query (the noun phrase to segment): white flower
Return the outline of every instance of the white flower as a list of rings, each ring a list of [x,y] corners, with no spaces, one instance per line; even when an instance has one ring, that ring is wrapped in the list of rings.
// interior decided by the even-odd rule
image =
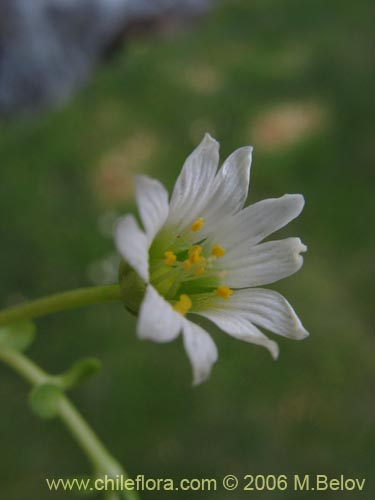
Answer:
[[[300,214],[304,204],[303,196],[297,194],[264,200],[244,208],[249,186],[252,147],[243,147],[232,153],[218,171],[219,143],[207,134],[202,142],[187,159],[177,180],[170,201],[162,184],[145,176],[136,178],[136,199],[144,230],[141,230],[135,218],[131,214],[122,218],[116,228],[116,244],[121,255],[148,285],[140,308],[137,333],[140,338],[168,343],[182,333],[185,349],[192,365],[195,385],[207,379],[218,356],[216,346],[209,334],[191,319],[198,315],[208,318],[222,330],[235,338],[266,347],[275,360],[278,356],[278,345],[263,334],[258,327],[267,329],[276,334],[294,339],[304,339],[308,334],[292,307],[283,296],[272,290],[256,287],[269,284],[286,277],[299,270],[303,262],[301,253],[307,250],[298,238],[261,242],[264,238],[284,226]]]

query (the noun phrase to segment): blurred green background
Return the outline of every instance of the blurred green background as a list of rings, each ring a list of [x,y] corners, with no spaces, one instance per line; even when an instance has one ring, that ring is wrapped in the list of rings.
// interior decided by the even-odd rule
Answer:
[[[374,159],[371,120],[374,110],[370,49],[373,35],[373,6],[371,1],[298,2],[294,0],[240,1],[224,2],[191,31],[161,40],[137,40],[96,73],[94,80],[65,107],[37,120],[0,124],[0,222],[1,230],[0,289],[2,306],[57,291],[111,280],[116,260],[110,229],[114,217],[134,209],[131,177],[140,171],[161,179],[170,190],[185,158],[207,130],[220,141],[222,158],[239,146],[253,144],[254,154],[249,202],[290,193],[304,193],[307,205],[301,217],[277,235],[300,236],[309,249],[301,272],[273,286],[290,300],[312,337],[300,343],[280,339],[281,355],[275,364],[264,349],[241,343],[217,331],[213,332],[221,356],[208,382],[192,390],[190,367],[179,340],[165,346],[136,340],[134,318],[116,304],[63,313],[37,321],[39,335],[28,354],[49,371],[58,372],[82,356],[98,356],[105,364],[99,374],[71,394],[75,403],[132,475],[143,474],[152,477],[220,477],[226,474],[326,474],[333,477],[341,474],[368,479],[364,493],[319,492],[319,498],[374,498],[375,431],[374,300]],[[27,404],[28,386],[9,370],[0,365],[0,494],[6,500],[75,498],[73,493],[47,492],[44,478],[72,476],[90,471],[85,458],[59,422],[44,423],[32,415]],[[251,492],[173,493],[170,498],[247,498]],[[253,494],[256,498],[289,499],[314,497],[314,493],[289,491]],[[167,493],[145,492],[143,498],[165,498]]]

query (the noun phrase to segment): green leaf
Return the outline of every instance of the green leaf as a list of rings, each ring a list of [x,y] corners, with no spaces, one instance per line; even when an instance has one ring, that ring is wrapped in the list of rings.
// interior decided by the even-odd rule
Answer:
[[[41,418],[46,419],[51,419],[57,416],[58,411],[58,407],[59,401],[63,393],[62,389],[55,385],[50,383],[44,383],[33,388],[31,392],[29,397],[29,401],[31,408],[36,415]]]
[[[36,329],[35,324],[28,320],[21,320],[16,322],[0,327],[0,344],[2,344],[18,351],[25,351],[32,343],[35,337]]]
[[[101,367],[101,363],[99,359],[93,358],[86,358],[81,360],[76,363],[69,369],[58,377],[61,384],[64,389],[68,389],[77,385],[81,383],[97,372]]]

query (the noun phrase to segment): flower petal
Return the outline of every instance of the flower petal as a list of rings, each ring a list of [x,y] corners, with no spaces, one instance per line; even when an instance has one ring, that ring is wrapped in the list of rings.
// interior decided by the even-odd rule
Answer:
[[[233,337],[240,340],[267,348],[275,360],[278,358],[279,352],[278,344],[270,339],[265,335],[253,324],[241,315],[237,314],[234,310],[230,309],[226,310],[217,308],[208,311],[200,312],[198,313],[207,318],[217,325],[219,328]],[[233,298],[232,296],[229,302],[232,302]]]
[[[198,325],[193,323],[188,320],[184,319],[183,324],[183,334],[184,346],[191,363],[193,372],[193,385],[197,385],[206,380],[209,376],[213,365],[218,359],[218,354],[216,345],[208,333]]]
[[[260,242],[266,237],[284,226],[299,215],[303,208],[304,204],[304,199],[302,195],[297,194],[291,195],[287,194],[279,198],[263,200],[247,207],[238,213],[225,218],[219,226],[215,235],[215,241],[225,248],[228,256],[232,249],[236,249],[242,244],[246,244],[247,248]]]
[[[140,228],[134,216],[130,215],[120,218],[115,230],[115,240],[117,248],[120,253],[124,258],[135,270],[140,276],[143,279],[147,282],[149,277],[148,252],[148,240],[146,235]]]
[[[230,155],[216,174],[218,159],[218,143],[207,134],[204,140],[186,161],[182,171],[175,185],[170,205],[170,212],[166,226],[178,228],[180,234],[189,227],[193,221],[200,217],[204,219],[205,224],[202,230],[195,234],[190,234],[185,238],[190,239],[192,243],[206,237],[215,230],[215,226],[221,223],[223,218],[238,211],[242,208],[247,197],[250,175],[252,152],[252,146],[240,148]]]
[[[307,247],[303,244],[299,238],[288,238],[282,240],[266,242],[249,248],[245,245],[241,245],[229,255],[225,255],[220,261],[220,265],[226,272],[224,280],[229,287],[238,288],[250,287],[272,283],[288,276],[298,271],[301,267],[303,263],[303,257],[299,254],[306,251]]]
[[[181,330],[183,321],[183,317],[172,309],[169,303],[162,298],[152,285],[148,285],[140,310],[137,326],[137,336],[142,339],[147,339],[162,343],[171,341],[177,337]]]
[[[207,220],[210,225],[216,222],[221,222],[224,217],[237,212],[242,208],[247,198],[250,179],[250,172],[253,148],[250,146],[240,148],[235,151],[227,158],[216,176],[214,189],[205,209],[202,215]]]
[[[275,291],[267,289],[258,288],[235,291],[228,301],[223,302],[218,300],[214,306],[219,309],[221,314],[226,314],[229,321],[238,317],[250,324],[255,324],[276,334],[292,339],[300,340],[306,338],[309,334],[303,326],[300,320],[292,307],[289,303],[282,295]]]
[[[181,172],[175,184],[170,203],[170,213],[167,224],[184,228],[188,226],[196,219],[201,216],[202,210],[211,194],[219,159],[219,143],[207,133],[204,138],[197,148],[192,152],[185,162]]]
[[[163,225],[167,219],[169,210],[168,201],[168,193],[162,184],[158,181],[145,176],[137,176],[135,180],[136,196],[138,209],[148,238],[149,243],[151,243],[154,237]]]

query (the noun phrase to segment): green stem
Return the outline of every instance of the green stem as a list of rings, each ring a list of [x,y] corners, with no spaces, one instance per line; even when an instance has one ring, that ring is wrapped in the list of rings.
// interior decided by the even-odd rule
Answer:
[[[63,395],[59,403],[59,413],[60,417],[67,427],[82,449],[90,459],[97,474],[107,474],[110,476],[115,476],[118,474],[124,474],[122,467],[118,463],[109,453],[97,436],[81,415],[67,397]]]
[[[48,375],[28,358],[20,353],[10,348],[0,344],[0,359],[26,380],[33,386],[38,385],[44,383],[49,379]]]
[[[124,469],[110,453],[78,411],[68,398],[63,394],[61,394],[58,406],[58,414],[63,422],[91,462],[95,473],[99,475],[107,474],[109,476],[116,477],[116,475],[122,475],[125,480],[128,476]],[[33,386],[45,383],[51,381],[51,376],[45,372],[23,354],[8,347],[4,346],[0,346],[0,359],[20,375]],[[137,492],[130,490],[125,490],[121,493],[129,500],[139,500]],[[117,496],[113,498],[120,498],[120,491]]]
[[[121,298],[119,285],[102,286],[83,288],[71,291],[56,294],[5,309],[0,312],[0,326],[12,322],[23,319],[31,319],[43,316],[60,311],[71,309],[93,304],[111,301],[120,300]]]

